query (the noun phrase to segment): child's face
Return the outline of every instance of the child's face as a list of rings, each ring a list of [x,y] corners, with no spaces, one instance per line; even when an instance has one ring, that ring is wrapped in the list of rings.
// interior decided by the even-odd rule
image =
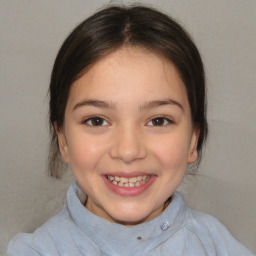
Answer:
[[[196,144],[199,130],[193,127],[189,105],[184,85],[174,65],[153,53],[141,48],[124,48],[110,54],[99,61],[71,86],[65,114],[65,122],[64,127],[58,135],[62,155],[65,161],[70,162],[74,174],[79,185],[88,195],[86,206],[91,212],[112,222],[120,222],[124,224],[134,224],[150,220],[162,212],[164,203],[172,194],[182,181],[188,163],[194,162],[197,158]]]

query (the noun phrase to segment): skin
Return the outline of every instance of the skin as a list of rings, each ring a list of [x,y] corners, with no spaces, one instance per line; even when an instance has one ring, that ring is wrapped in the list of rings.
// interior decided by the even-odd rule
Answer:
[[[190,109],[185,87],[176,68],[171,62],[148,50],[137,47],[124,47],[107,55],[97,62],[71,86],[66,108],[64,126],[60,129],[55,125],[58,136],[60,150],[64,161],[69,162],[77,182],[88,196],[85,206],[93,213],[109,221],[129,225],[145,222],[159,215],[163,210],[165,201],[170,197],[180,184],[186,172],[187,164],[196,161],[198,156],[196,148],[199,133],[199,129],[192,123]],[[145,190],[134,195],[115,193],[106,183],[106,174],[128,177],[135,176],[142,174],[151,176],[149,185]]]

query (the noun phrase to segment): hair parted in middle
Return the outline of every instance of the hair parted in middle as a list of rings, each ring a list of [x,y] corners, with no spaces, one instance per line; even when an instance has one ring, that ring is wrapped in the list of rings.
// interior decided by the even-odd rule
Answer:
[[[64,122],[64,116],[70,88],[75,81],[91,67],[94,63],[107,54],[125,46],[130,47],[142,47],[152,51],[170,61],[175,65],[185,86],[191,111],[192,122],[199,127],[200,131],[197,147],[198,157],[197,164],[200,162],[203,144],[207,136],[206,104],[205,79],[203,64],[198,50],[188,33],[173,19],[155,9],[143,6],[135,6],[127,7],[111,6],[97,12],[77,26],[66,39],[60,49],[55,61],[52,72],[49,91],[50,95],[49,117],[51,133],[51,146],[49,158],[49,168],[52,176],[60,178],[62,174],[59,149],[57,135],[54,129],[54,123],[57,124],[58,129],[62,129]]]

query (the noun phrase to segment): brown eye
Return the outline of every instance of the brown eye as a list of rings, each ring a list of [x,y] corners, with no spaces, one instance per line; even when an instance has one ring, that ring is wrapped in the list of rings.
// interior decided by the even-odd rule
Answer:
[[[169,119],[165,117],[157,117],[152,119],[148,122],[149,127],[150,126],[164,126],[169,124],[173,122]]]
[[[91,117],[85,120],[83,123],[87,124],[87,125],[96,127],[97,126],[105,126],[109,124],[106,120],[100,117],[96,116],[95,117]]]

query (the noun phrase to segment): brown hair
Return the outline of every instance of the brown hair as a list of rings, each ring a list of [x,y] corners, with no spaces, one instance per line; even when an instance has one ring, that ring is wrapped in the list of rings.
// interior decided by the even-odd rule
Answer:
[[[199,164],[201,157],[203,144],[207,136],[205,80],[203,64],[198,50],[187,32],[175,21],[171,18],[155,9],[141,6],[123,7],[111,6],[96,13],[84,21],[74,29],[64,42],[60,49],[55,61],[52,72],[50,86],[49,90],[50,94],[50,103],[49,114],[51,134],[51,148],[49,158],[49,168],[52,176],[61,177],[62,171],[57,135],[54,129],[54,122],[61,128],[64,122],[64,115],[70,88],[72,84],[81,74],[86,68],[108,53],[117,49],[124,45],[133,46],[140,46],[157,52],[175,64],[185,85],[190,106],[193,123],[199,125],[200,133],[197,148],[199,156],[196,164]]]

